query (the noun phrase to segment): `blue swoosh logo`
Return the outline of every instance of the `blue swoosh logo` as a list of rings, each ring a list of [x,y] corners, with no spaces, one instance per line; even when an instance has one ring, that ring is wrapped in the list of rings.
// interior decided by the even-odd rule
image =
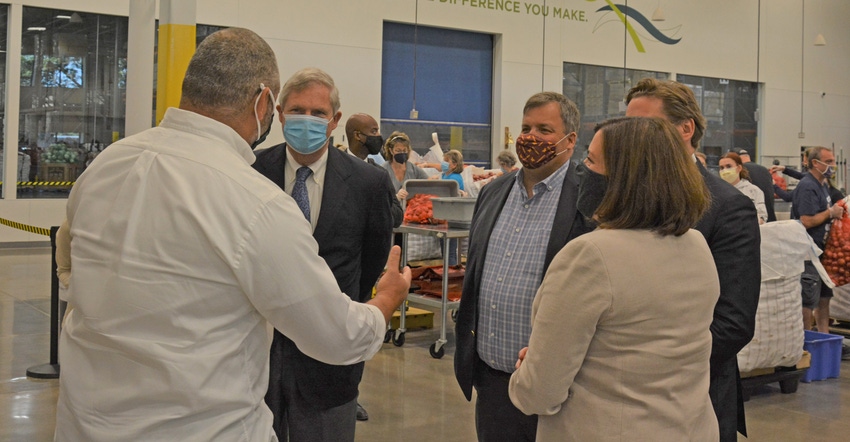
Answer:
[[[681,38],[674,39],[666,36],[657,28],[646,17],[636,10],[626,5],[616,5],[623,13],[633,19],[638,23],[653,37],[660,42],[670,45],[678,43],[681,39]],[[612,7],[606,5],[595,12],[609,11],[613,11]]]

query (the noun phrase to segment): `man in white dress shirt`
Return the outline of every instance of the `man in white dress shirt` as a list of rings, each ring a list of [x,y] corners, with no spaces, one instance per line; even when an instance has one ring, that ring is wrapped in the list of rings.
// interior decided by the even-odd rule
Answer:
[[[410,279],[409,270],[398,272],[398,248],[391,251],[387,275],[379,281],[376,297],[362,305],[342,293],[325,261],[318,254],[309,224],[291,197],[250,167],[255,158],[252,150],[272,125],[275,96],[280,86],[276,59],[269,45],[249,29],[229,28],[208,36],[192,58],[184,80],[180,107],[168,109],[160,126],[119,141],[99,155],[73,187],[66,211],[70,227],[72,271],[67,300],[72,307],[60,339],[62,373],[57,411],[56,440],[277,440],[272,429],[272,415],[263,400],[268,380],[270,324],[285,333],[308,356],[332,364],[351,364],[368,359],[381,347],[389,317],[405,297]]]

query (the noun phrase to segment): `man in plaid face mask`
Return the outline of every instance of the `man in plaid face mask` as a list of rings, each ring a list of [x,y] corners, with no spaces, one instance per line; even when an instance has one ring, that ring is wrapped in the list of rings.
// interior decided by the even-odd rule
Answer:
[[[575,104],[559,93],[545,92],[533,95],[523,109],[522,133],[516,140],[517,155],[524,167],[518,171],[509,172],[482,188],[471,224],[466,275],[456,326],[457,345],[455,359],[455,375],[467,399],[471,399],[473,385],[477,391],[476,426],[479,441],[534,441],[538,416],[526,416],[513,405],[508,394],[508,383],[520,349],[527,346],[531,328],[531,306],[542,277],[555,254],[570,240],[592,229],[591,222],[576,210],[579,180],[575,162],[570,161],[576,141],[580,114]]]

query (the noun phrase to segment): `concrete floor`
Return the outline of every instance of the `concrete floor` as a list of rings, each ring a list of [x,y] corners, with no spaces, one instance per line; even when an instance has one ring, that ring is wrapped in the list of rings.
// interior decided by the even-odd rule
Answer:
[[[439,328],[408,332],[403,347],[387,344],[366,366],[360,400],[370,414],[370,421],[357,423],[357,441],[475,441],[473,405],[464,399],[453,377],[452,358],[454,351],[452,331],[443,359],[432,359],[427,348],[439,337]],[[0,249],[0,441],[19,441],[36,442],[52,440],[58,385],[58,380],[37,380],[26,377],[26,369],[49,362],[49,336],[50,250],[45,248]],[[840,378],[800,385],[796,394],[780,394],[778,383],[756,389],[746,406],[750,436],[749,441],[846,441],[850,434],[850,363],[844,362]],[[434,325],[440,327],[438,314]]]

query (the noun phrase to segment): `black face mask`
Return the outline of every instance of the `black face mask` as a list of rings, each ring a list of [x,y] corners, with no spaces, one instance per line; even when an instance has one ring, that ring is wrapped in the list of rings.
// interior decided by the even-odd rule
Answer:
[[[407,161],[408,155],[407,153],[395,153],[393,157],[394,161],[399,164],[403,164]]]
[[[597,173],[587,168],[583,163],[579,163],[577,170],[579,181],[579,185],[577,201],[577,210],[585,217],[591,219],[601,203],[607,190],[607,178],[603,175]]]
[[[366,139],[363,144],[367,149],[370,155],[374,155],[379,153],[384,143],[384,138],[380,135],[366,135]]]

